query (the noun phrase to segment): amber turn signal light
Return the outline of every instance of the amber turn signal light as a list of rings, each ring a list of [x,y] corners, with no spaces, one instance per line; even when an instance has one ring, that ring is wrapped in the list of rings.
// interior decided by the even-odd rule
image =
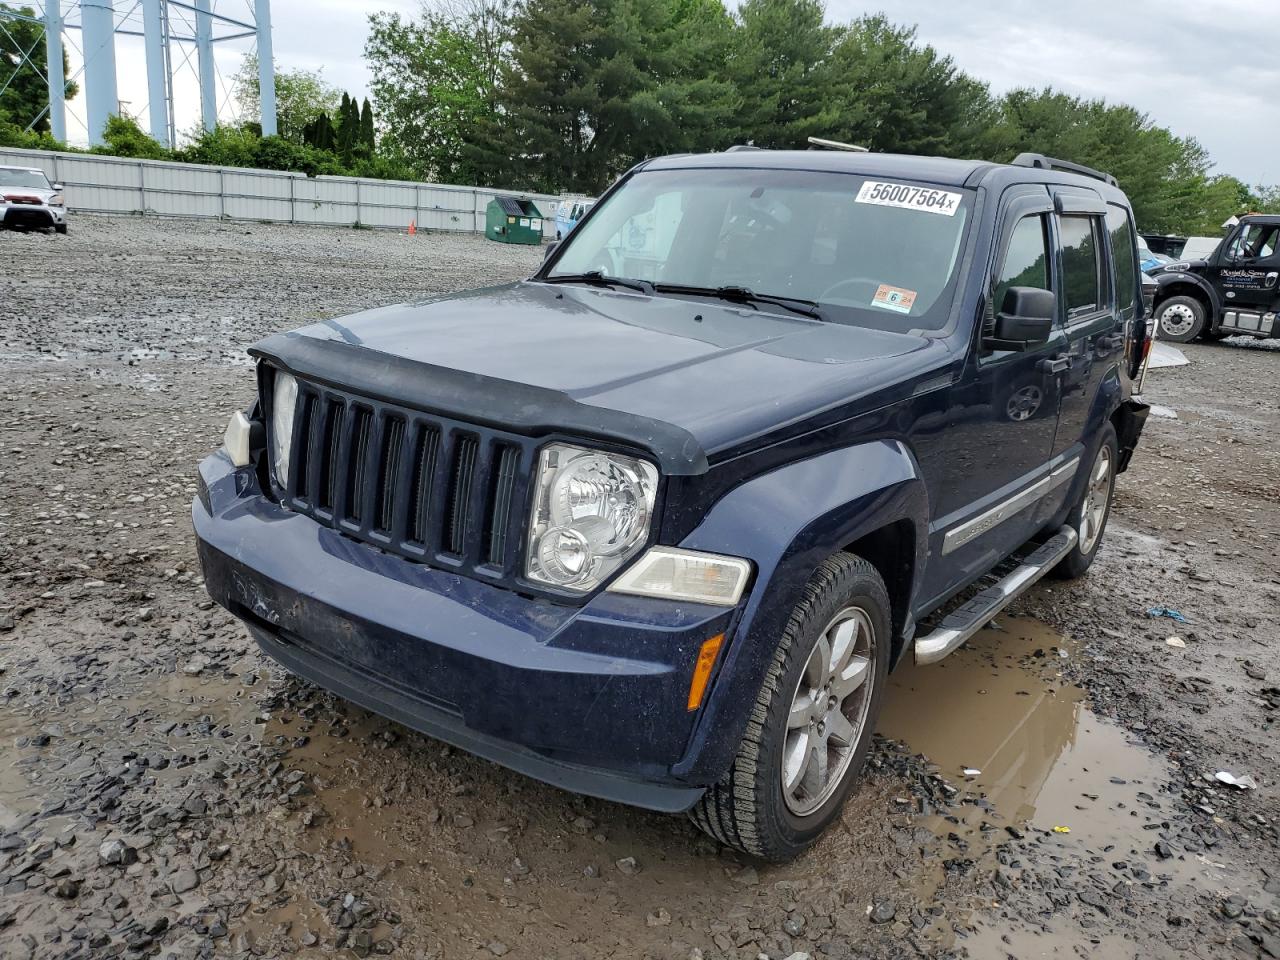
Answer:
[[[688,711],[695,711],[701,706],[710,677],[725,635],[721,634],[704,641],[700,649],[693,671],[687,705]]]

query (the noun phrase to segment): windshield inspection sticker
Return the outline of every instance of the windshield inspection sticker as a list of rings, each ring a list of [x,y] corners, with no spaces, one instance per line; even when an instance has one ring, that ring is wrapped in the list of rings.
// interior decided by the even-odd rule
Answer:
[[[856,197],[856,202],[918,210],[952,217],[958,208],[962,198],[961,194],[937,189],[874,181],[867,181],[861,187]]]
[[[880,284],[871,302],[872,305],[905,314],[909,314],[918,294],[914,291],[885,284]]]

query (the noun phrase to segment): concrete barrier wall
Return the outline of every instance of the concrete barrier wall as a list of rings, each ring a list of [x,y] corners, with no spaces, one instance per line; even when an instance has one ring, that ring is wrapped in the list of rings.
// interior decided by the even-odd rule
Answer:
[[[67,153],[0,148],[0,164],[42,168],[51,181],[65,184],[67,202],[72,211],[109,214],[207,218],[343,226],[360,225],[405,230],[413,220],[419,229],[484,232],[487,203],[501,193],[535,201],[544,215],[543,236],[553,238],[556,197],[486,188],[329,176],[310,178],[304,174]]]

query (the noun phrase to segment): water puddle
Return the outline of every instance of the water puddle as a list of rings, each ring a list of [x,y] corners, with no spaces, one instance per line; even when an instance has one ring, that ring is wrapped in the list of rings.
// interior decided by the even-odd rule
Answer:
[[[1153,849],[1180,802],[1171,790],[1174,773],[1169,763],[1148,751],[1122,728],[1091,713],[1081,691],[1063,677],[1063,666],[1080,653],[1077,643],[1028,618],[1001,617],[997,629],[986,628],[957,653],[932,667],[905,661],[892,677],[879,729],[883,735],[906,743],[911,752],[923,754],[960,793],[961,805],[921,818],[937,839],[937,866],[917,886],[916,895],[927,904],[942,886],[946,863],[976,862],[989,873],[997,867],[996,847],[1015,838],[1034,842],[1034,851],[1019,847],[1020,854],[1061,862],[1106,863],[1115,869],[1114,881],[1156,889],[1186,884],[1223,893],[1239,887],[1241,880],[1207,857],[1188,853],[1169,859],[1159,859]],[[1013,949],[1004,929],[979,927],[977,936],[963,941],[973,957],[1127,956],[1116,943],[1102,944],[1078,929],[1060,937],[1030,934]]]

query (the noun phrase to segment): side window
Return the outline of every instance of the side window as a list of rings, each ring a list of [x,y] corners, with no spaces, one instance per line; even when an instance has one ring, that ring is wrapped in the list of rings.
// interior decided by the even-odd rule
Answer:
[[[1033,215],[1019,220],[1012,231],[1008,247],[993,290],[992,313],[1000,311],[1006,291],[1013,286],[1035,287],[1041,289],[1050,289],[1048,264],[1049,258],[1045,215]]]
[[[1247,227],[1239,233],[1229,252],[1232,259],[1264,259],[1274,256],[1277,248],[1277,236],[1280,232],[1280,227],[1259,224],[1255,224]]]
[[[1117,302],[1118,308],[1126,319],[1132,318],[1136,301],[1138,276],[1134,252],[1136,240],[1132,224],[1125,209],[1114,205],[1109,205],[1106,219],[1114,262]]]
[[[1104,306],[1104,287],[1102,281],[1099,235],[1097,218],[1089,216],[1064,216],[1060,220],[1063,268],[1063,294],[1068,322],[1073,318],[1097,312]]]

